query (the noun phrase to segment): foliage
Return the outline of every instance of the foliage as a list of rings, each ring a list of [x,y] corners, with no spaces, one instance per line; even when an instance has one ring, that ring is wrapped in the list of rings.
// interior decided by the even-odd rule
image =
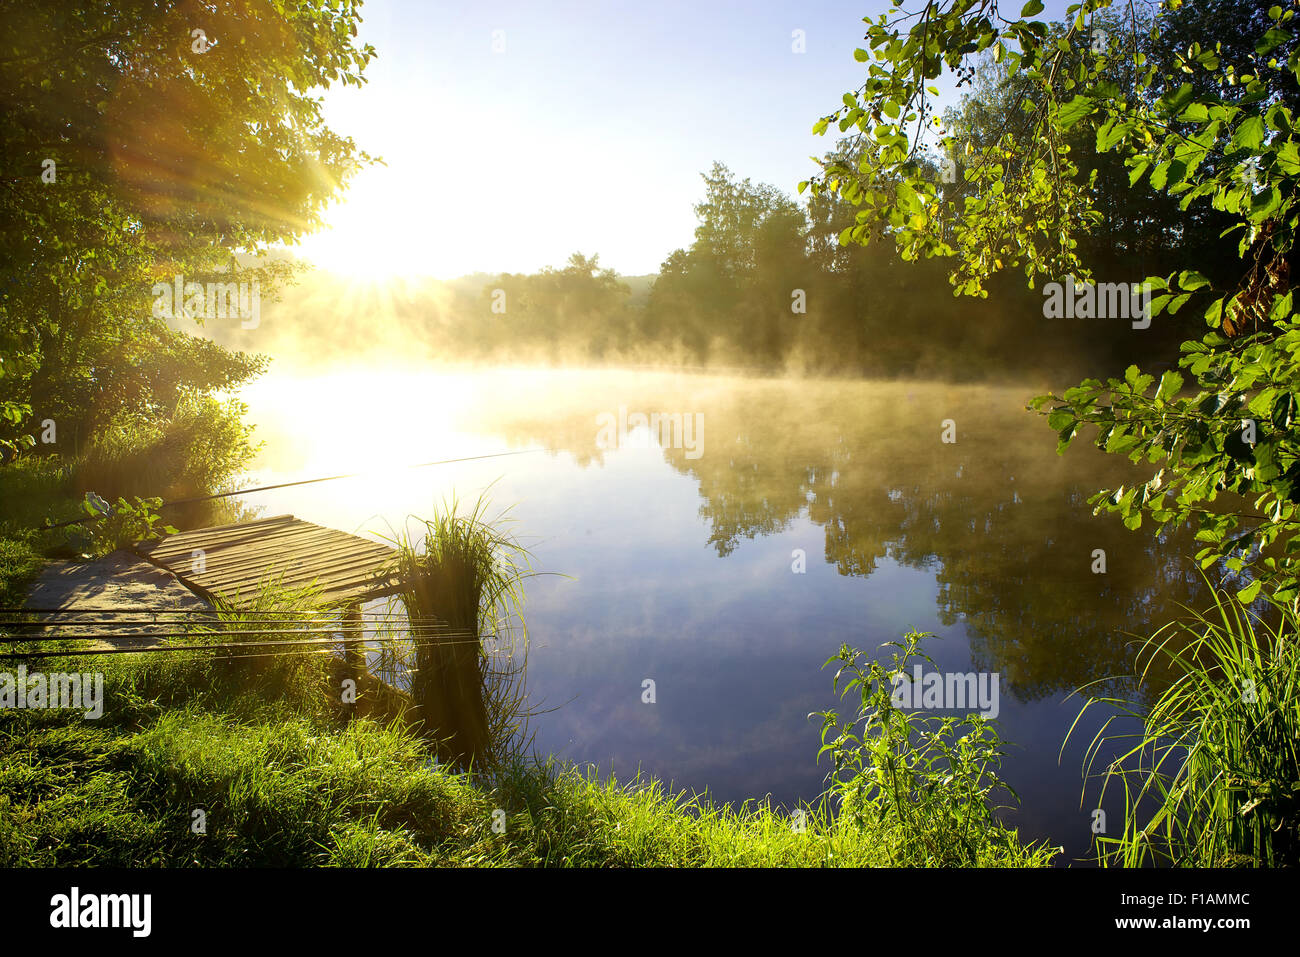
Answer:
[[[26,596],[27,589],[38,573],[43,563],[41,557],[25,539],[0,538],[0,608],[14,608],[22,604]]]
[[[0,440],[11,448],[27,431],[23,417],[56,421],[69,455],[121,409],[170,408],[181,389],[207,390],[235,385],[261,370],[260,360],[237,356],[167,325],[206,317],[180,312],[169,319],[155,312],[155,284],[234,280],[265,285],[268,298],[287,274],[286,263],[257,256],[273,243],[294,240],[317,225],[326,202],[369,157],[324,126],[318,90],[333,82],[357,86],[374,49],[355,45],[358,0],[266,4],[247,0],[206,7],[197,19],[191,8],[138,0],[95,6],[59,0],[50,3],[9,5],[4,14],[5,47],[0,56],[0,149],[9,167],[0,195],[0,338],[6,360],[0,382]]]
[[[239,518],[224,500],[206,500],[202,497],[233,488],[235,479],[258,449],[250,440],[251,428],[242,421],[243,404],[191,393],[183,396],[171,413],[161,418],[142,413],[119,413],[77,456],[23,456],[0,467],[0,534],[20,538],[34,548],[52,554],[93,556],[163,530],[153,511],[165,501],[201,500],[167,509],[168,527],[190,527]],[[87,502],[98,501],[100,507],[87,509]],[[80,521],[71,527],[51,527]]]
[[[1297,650],[1297,617],[1287,606],[1273,608],[1277,623],[1271,624],[1222,590],[1214,590],[1215,605],[1209,614],[1195,612],[1162,628],[1146,641],[1137,659],[1143,682],[1169,671],[1174,676],[1151,707],[1136,707],[1128,700],[1090,693],[1080,715],[1098,704],[1117,708],[1120,716],[1141,722],[1140,733],[1109,732],[1117,718],[1109,717],[1087,750],[1084,779],[1090,776],[1099,754],[1111,743],[1133,738],[1138,741],[1104,767],[1102,793],[1114,782],[1123,788],[1126,808],[1124,829],[1120,837],[1098,837],[1100,860],[1128,867],[1168,861],[1183,866],[1294,866],[1300,862],[1300,654]]]
[[[338,710],[326,706],[327,671],[317,656],[273,656],[258,670],[229,668],[212,654],[50,658],[49,667],[105,673],[105,715],[89,722],[74,712],[0,711],[0,866],[495,866],[604,867],[869,866],[938,864],[919,857],[893,861],[883,849],[898,844],[881,825],[844,826],[824,808],[801,808],[803,828],[794,826],[794,813],[763,800],[721,807],[702,795],[676,794],[650,778],[623,782],[551,760],[513,760],[489,775],[460,773],[429,760],[426,743],[396,724],[386,727],[364,718],[345,723]],[[979,861],[985,866],[1044,866],[1047,853],[1009,844]],[[204,810],[206,834],[194,833],[194,808]],[[233,624],[254,641],[256,627]]]
[[[895,704],[894,692],[898,682],[913,680],[908,670],[913,661],[932,661],[919,650],[922,639],[933,636],[910,631],[901,642],[890,642],[893,666],[887,667],[846,645],[826,663],[839,662],[833,685],[843,700],[856,690],[859,704],[855,717],[844,725],[835,711],[822,712],[821,754],[833,756],[827,794],[839,800],[842,813],[859,828],[868,824],[883,828],[893,839],[887,849],[894,865],[918,859],[938,866],[975,866],[1020,844],[1015,833],[1000,823],[991,796],[1002,789],[1015,794],[997,775],[1003,753],[997,730],[985,717],[976,713],[964,718],[905,712]]]
[[[68,529],[69,540],[84,558],[91,558],[163,534],[174,534],[178,530],[173,526],[163,524],[156,511],[162,504],[162,499],[157,497],[145,499],[137,496],[130,502],[120,497],[111,505],[93,492],[87,492],[82,508],[92,521]]]
[[[252,427],[242,422],[246,407],[238,400],[221,401],[213,397],[190,392],[183,395],[171,410],[159,416],[132,411],[120,413],[104,424],[75,461],[74,487],[77,492],[94,491],[109,498],[137,495],[159,495],[170,501],[223,491],[249,463],[261,445],[252,441]]]
[[[1071,142],[1088,129],[1097,154],[1122,156],[1132,190],[1173,198],[1188,219],[1208,208],[1230,217],[1246,268],[1239,282],[1220,288],[1191,262],[1176,272],[1143,280],[1154,293],[1152,316],[1175,314],[1195,295],[1213,332],[1184,344],[1180,366],[1200,387],[1184,391],[1184,374],[1171,370],[1156,378],[1131,367],[1122,379],[1088,379],[1063,395],[1041,396],[1035,406],[1056,402],[1050,417],[1064,448],[1087,425],[1097,426],[1099,447],[1165,466],[1144,485],[1100,492],[1093,503],[1121,513],[1132,528],[1147,514],[1158,526],[1198,517],[1205,565],[1229,555],[1235,569],[1251,566],[1283,599],[1297,597],[1293,551],[1262,555],[1297,531],[1300,465],[1293,427],[1300,341],[1288,278],[1298,211],[1294,195],[1300,171],[1290,111],[1300,70],[1300,47],[1294,36],[1295,9],[1273,5],[1262,19],[1252,5],[1165,3],[1144,35],[1133,18],[1126,43],[1096,42],[1091,17],[1113,6],[1109,0],[1072,5],[1059,29],[1032,18],[1043,4],[1030,0],[1019,19],[1002,18],[989,0],[929,0],[914,14],[897,9],[868,22],[868,47],[855,55],[870,66],[866,82],[814,128],[856,128],[873,146],[855,170],[833,163],[810,186],[841,193],[862,208],[840,241],[868,242],[871,223],[882,221],[904,257],[958,256],[952,280],[958,293],[986,295],[986,281],[999,270],[1020,269],[1029,281],[1091,278],[1078,253],[1079,241],[1103,219],[1095,204],[1096,170],[1080,170]],[[919,158],[929,131],[946,132],[933,115],[934,79],[948,70],[967,80],[975,70],[968,59],[985,51],[1004,68],[1023,116],[1012,131],[968,149],[959,189],[948,190]],[[1253,512],[1214,505],[1221,491],[1254,497]],[[1253,46],[1206,31],[1259,27]],[[1192,42],[1175,47],[1160,38],[1181,33]]]
[[[80,496],[72,489],[74,466],[58,456],[24,456],[0,468],[0,536],[9,537],[29,536],[46,523],[75,519],[82,515]]]
[[[1142,362],[1178,355],[1176,334],[1056,322],[1027,338],[1022,314],[1042,301],[1004,277],[993,277],[987,300],[965,302],[957,322],[939,259],[902,266],[900,254],[889,244],[839,246],[837,236],[854,222],[854,204],[825,191],[800,201],[716,164],[704,173],[693,242],[665,257],[656,276],[617,276],[594,255],[574,253],[564,265],[529,274],[476,275],[448,281],[421,278],[392,283],[355,283],[324,273],[288,291],[269,310],[257,341],[279,360],[356,362],[358,349],[385,363],[399,354],[415,360],[569,364],[738,367],[837,376],[938,378],[960,381],[1087,374],[1099,364]],[[1122,233],[1130,220],[1144,224],[1149,246],[1164,252],[1174,247],[1164,215],[1143,204],[1094,243],[1089,254],[1099,262],[1122,259],[1131,252]],[[827,161],[853,162],[868,144],[846,138],[827,154]],[[212,334],[225,345],[242,341],[238,332],[217,325]],[[1127,171],[1120,167],[1118,179],[1127,192]]]
[[[579,342],[591,358],[598,359],[628,347],[627,300],[631,290],[609,269],[600,267],[598,254],[589,257],[575,251],[563,269],[546,268],[532,275],[503,274],[481,288],[478,308],[486,318],[476,323],[479,333],[500,348],[514,346],[515,358],[555,361],[563,358]]]

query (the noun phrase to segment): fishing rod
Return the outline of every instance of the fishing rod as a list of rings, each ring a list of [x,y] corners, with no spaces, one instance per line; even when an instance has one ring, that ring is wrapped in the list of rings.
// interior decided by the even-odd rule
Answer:
[[[0,643],[49,642],[91,640],[152,639],[194,637],[206,634],[220,635],[233,633],[229,631],[202,632],[196,631],[140,632],[120,632],[102,631],[72,634],[0,636]],[[361,627],[347,627],[270,629],[258,628],[255,633],[261,635],[296,634],[342,635],[354,634],[363,635],[372,629]],[[453,637],[468,636],[470,632],[464,629],[455,631],[438,631],[419,636],[419,640],[426,639],[436,641],[443,637]],[[380,637],[376,635],[361,640],[385,641],[394,639]]]
[[[111,615],[101,618],[93,612],[87,614],[77,611],[59,612],[76,617],[71,619],[47,618],[33,622],[22,622],[0,618],[0,628],[53,628],[80,624],[97,625],[144,624],[175,625],[188,623],[237,625],[250,624],[318,624],[346,619],[350,622],[363,622],[373,624],[447,624],[447,620],[433,616],[414,616],[410,618],[394,618],[390,616],[358,615],[300,615],[295,618],[265,618],[261,615],[239,616],[240,617],[202,614],[184,615],[180,619],[138,618],[123,618]],[[27,613],[0,611],[0,615]],[[134,615],[141,612],[128,612]]]
[[[350,647],[376,640],[372,638],[317,638],[311,639],[186,645],[164,644],[142,647],[119,647],[95,649],[61,649],[50,651],[21,652],[11,653],[0,650],[0,659],[13,660],[60,658],[64,657],[167,652],[216,651],[238,651],[251,648],[271,648],[297,646],[331,646],[322,650],[327,651],[339,645]],[[431,641],[440,645],[478,645],[481,638],[496,638],[495,634],[462,640]],[[235,658],[255,656],[249,655],[231,655]]]
[[[199,496],[162,503],[159,509],[266,491],[371,475],[385,471],[384,469],[371,469],[352,473],[348,473],[246,489],[242,489]],[[432,461],[392,467],[392,471],[403,469],[413,469],[541,452],[554,451],[550,449],[527,449]],[[101,520],[105,515],[96,515],[45,525],[47,529],[61,528]]]

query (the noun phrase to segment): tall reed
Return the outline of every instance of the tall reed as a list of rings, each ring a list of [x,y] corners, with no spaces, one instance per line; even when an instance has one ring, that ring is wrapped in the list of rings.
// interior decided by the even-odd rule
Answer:
[[[1085,789],[1099,755],[1115,742],[1136,737],[1136,743],[1108,763],[1101,773],[1102,793],[1114,782],[1124,789],[1126,821],[1119,837],[1098,837],[1098,855],[1102,863],[1135,866],[1156,862],[1188,866],[1279,866],[1300,864],[1300,655],[1296,646],[1297,618],[1291,606],[1277,606],[1273,625],[1225,591],[1211,587],[1215,605],[1206,614],[1186,608],[1187,615],[1162,627],[1145,642],[1137,657],[1141,683],[1169,680],[1149,708],[1120,697],[1089,695],[1069,733],[1073,734],[1086,710],[1102,704],[1117,709],[1091,741],[1084,758]],[[1117,717],[1138,720],[1139,732],[1111,733]]]
[[[524,597],[522,583],[528,575],[529,554],[506,529],[507,517],[486,518],[487,498],[481,495],[467,514],[461,514],[456,497],[433,519],[421,520],[414,535],[409,526],[395,540],[398,551],[389,571],[401,582],[400,596],[409,617],[413,664],[410,687],[427,735],[435,740],[439,757],[459,767],[496,765],[526,737],[527,714],[525,700],[526,631],[520,613]]]

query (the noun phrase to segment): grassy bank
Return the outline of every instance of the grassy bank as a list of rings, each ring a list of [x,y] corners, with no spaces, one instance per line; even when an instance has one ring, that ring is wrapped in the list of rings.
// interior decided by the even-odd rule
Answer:
[[[44,560],[26,537],[0,538],[0,607],[11,607],[21,604],[25,597],[27,589],[44,564]]]
[[[73,711],[0,711],[0,866],[358,866],[371,865],[534,866],[872,866],[952,863],[929,854],[895,818],[875,820],[808,807],[799,814],[757,802],[734,808],[669,793],[656,781],[619,782],[544,759],[514,760],[482,772],[462,773],[435,762],[428,742],[401,724],[349,718],[337,701],[338,659],[284,655],[233,661],[205,652],[189,655],[101,656],[42,660],[42,670],[105,673],[104,716],[92,721]],[[971,843],[970,865],[1029,866],[1047,864],[1050,852],[1025,848],[1012,832],[1000,829]]]

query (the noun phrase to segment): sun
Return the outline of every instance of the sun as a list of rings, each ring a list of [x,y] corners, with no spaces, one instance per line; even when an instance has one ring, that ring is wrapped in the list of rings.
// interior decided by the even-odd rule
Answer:
[[[400,207],[383,179],[362,174],[343,197],[328,209],[325,215],[326,224],[321,230],[304,238],[298,246],[297,254],[318,267],[338,275],[360,280],[372,281],[422,273],[418,249],[425,237],[412,227],[411,219],[397,214]]]
[[[386,167],[370,167],[359,174],[339,200],[325,212],[325,227],[301,240],[295,254],[323,269],[342,276],[368,281],[423,276],[450,278],[465,271],[463,257],[476,241],[473,224],[463,219],[433,215],[428,196]]]

